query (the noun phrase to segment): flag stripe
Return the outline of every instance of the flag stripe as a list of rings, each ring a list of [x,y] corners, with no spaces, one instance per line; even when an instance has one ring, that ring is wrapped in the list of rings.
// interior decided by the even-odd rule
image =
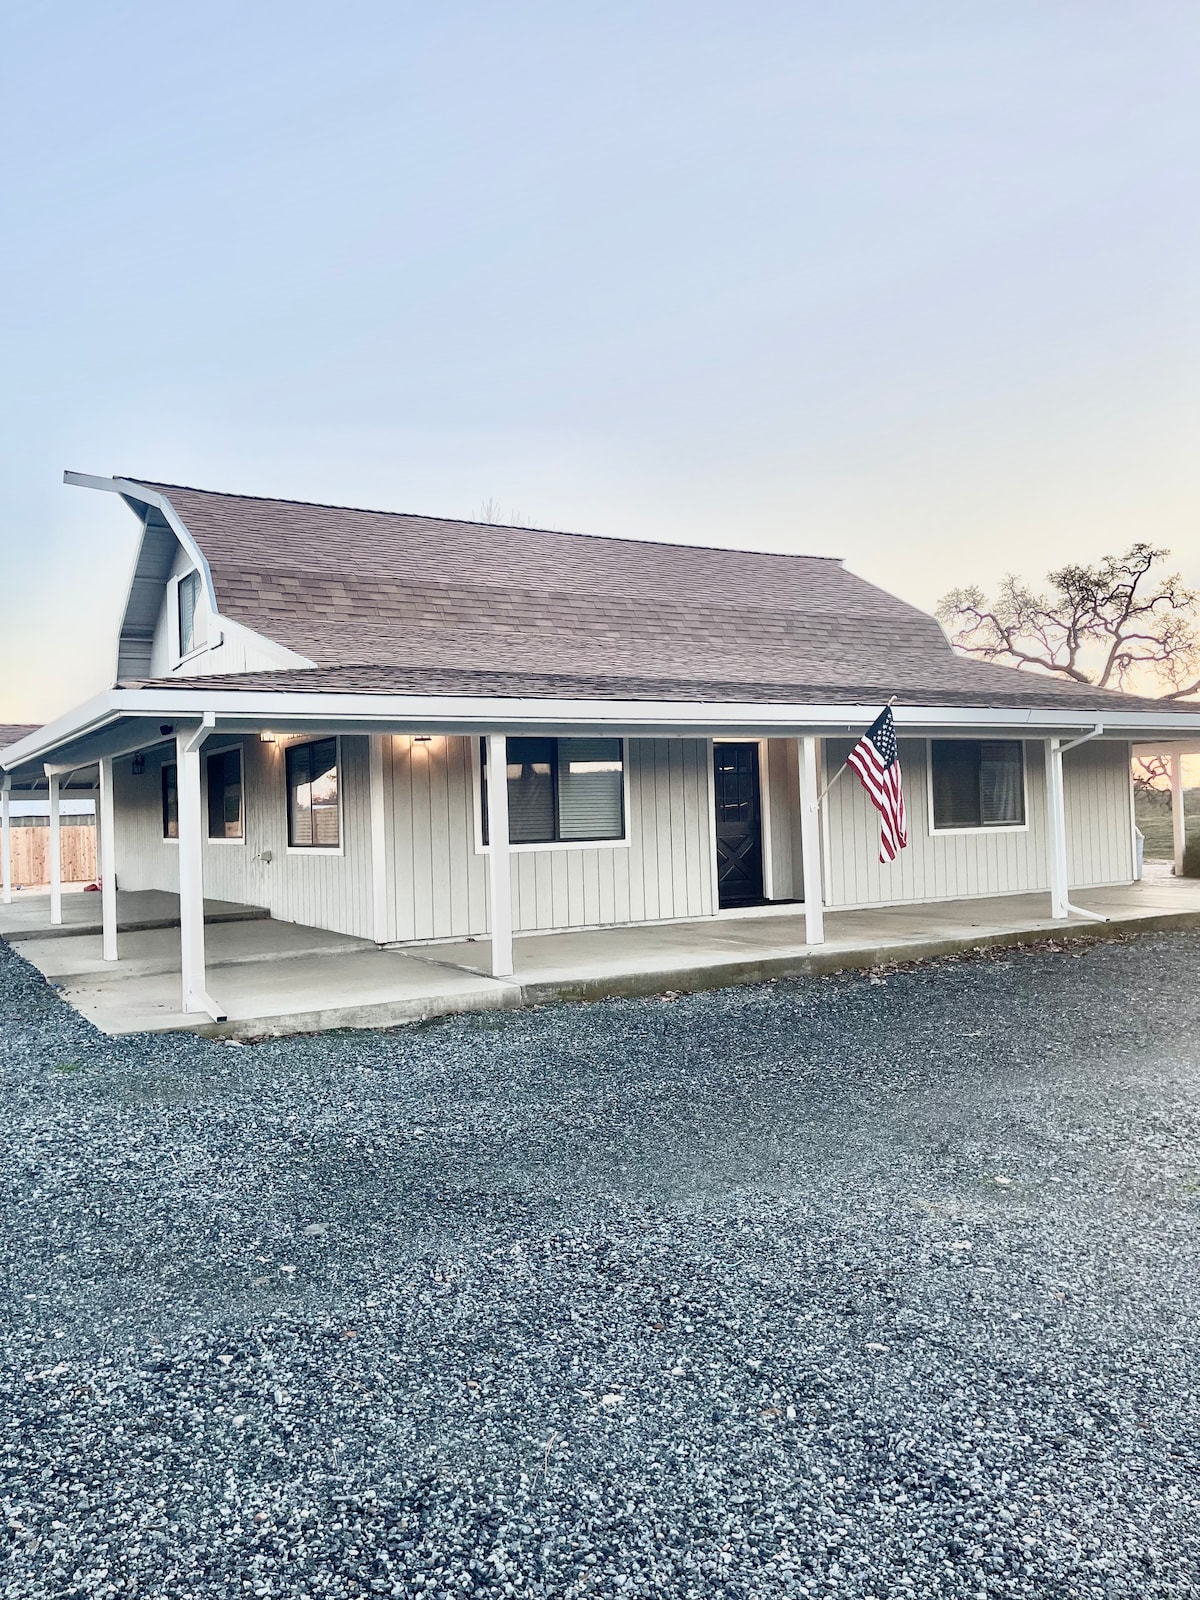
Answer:
[[[883,865],[894,861],[899,851],[907,846],[907,826],[898,749],[891,707],[885,709],[850,752],[846,762],[855,771],[869,799],[880,815],[880,837],[879,860]]]

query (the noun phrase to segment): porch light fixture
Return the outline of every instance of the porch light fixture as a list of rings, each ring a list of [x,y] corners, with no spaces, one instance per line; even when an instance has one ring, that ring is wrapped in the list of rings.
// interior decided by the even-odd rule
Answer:
[[[413,742],[420,744],[429,744],[432,740],[432,736],[427,734],[423,735],[418,735],[414,736]]]
[[[267,730],[261,730],[259,737],[262,744],[273,744],[277,741],[274,732]]]
[[[143,753],[139,752],[133,756],[131,764],[131,771],[133,776],[140,776],[144,774],[145,770],[145,758]]]

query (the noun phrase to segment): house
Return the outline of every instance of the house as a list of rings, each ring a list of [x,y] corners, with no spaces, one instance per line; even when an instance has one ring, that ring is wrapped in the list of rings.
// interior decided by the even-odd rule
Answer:
[[[185,1012],[220,1014],[206,979],[203,894],[269,910],[271,917],[389,944],[487,938],[493,976],[513,973],[513,939],[539,932],[779,914],[795,917],[808,947],[823,942],[825,913],[1043,893],[1056,920],[1075,916],[1072,894],[1136,878],[1130,747],[1200,740],[1200,712],[958,657],[934,619],[847,571],[839,559],[652,543],[218,493],[142,480],[66,474],[68,483],[120,496],[143,530],[117,642],[112,689],[0,751],[8,786],[48,781],[51,806],[69,773],[98,783],[105,958],[117,959],[116,888],[178,892]],[[893,698],[910,822],[910,845],[892,866],[877,861],[878,822],[859,783],[846,776],[822,793],[859,735]]]

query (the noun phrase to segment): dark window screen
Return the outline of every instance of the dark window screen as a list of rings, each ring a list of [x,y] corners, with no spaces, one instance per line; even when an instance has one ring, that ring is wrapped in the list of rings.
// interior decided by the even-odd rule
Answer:
[[[938,830],[1020,825],[1025,822],[1024,795],[1023,747],[1020,741],[933,740],[931,746],[934,828]]]
[[[624,780],[623,747],[621,739],[560,738],[510,738],[507,742],[509,823],[510,843],[521,844],[615,840],[624,839]],[[483,780],[483,842],[488,843],[486,740],[481,741]]]
[[[177,768],[176,763],[165,763],[161,770],[162,824],[163,838],[168,839],[177,839],[179,835],[178,807]]]
[[[242,773],[241,750],[233,749],[209,755],[207,763],[208,805],[208,835],[210,839],[240,839],[243,834],[242,803]]]

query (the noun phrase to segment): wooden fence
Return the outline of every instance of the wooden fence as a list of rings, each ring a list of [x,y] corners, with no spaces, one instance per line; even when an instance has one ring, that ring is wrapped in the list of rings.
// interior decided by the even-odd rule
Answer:
[[[12,879],[14,885],[43,886],[49,884],[49,828],[45,826],[15,826],[11,829]],[[96,881],[96,827],[91,824],[62,826],[60,830],[60,858],[62,882],[67,883]]]

